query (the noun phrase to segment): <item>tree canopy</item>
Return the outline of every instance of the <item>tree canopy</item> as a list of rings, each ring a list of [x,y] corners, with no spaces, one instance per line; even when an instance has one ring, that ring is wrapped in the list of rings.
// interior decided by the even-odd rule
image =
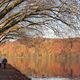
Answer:
[[[60,30],[65,30],[66,25],[67,26],[69,31],[72,30],[73,32],[77,32],[77,34],[80,34],[80,28],[79,24],[80,20],[80,1],[78,0],[0,0],[0,43],[2,43],[8,40],[9,39],[19,37],[24,37],[25,33],[25,32],[29,32],[29,30],[35,30],[41,32],[40,29],[41,28],[45,26],[53,30],[55,34],[56,35],[60,35]],[[57,28],[59,27],[54,27],[54,22],[58,23],[56,24],[63,23],[64,25],[59,26],[60,29]],[[65,32],[64,32],[65,34],[67,33]]]

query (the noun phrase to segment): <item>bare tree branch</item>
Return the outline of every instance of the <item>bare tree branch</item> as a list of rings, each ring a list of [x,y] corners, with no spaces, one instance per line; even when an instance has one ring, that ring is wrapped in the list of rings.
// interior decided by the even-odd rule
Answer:
[[[22,28],[20,29],[21,31],[23,27],[25,30],[25,27],[28,31],[29,29],[33,30],[40,31],[39,28],[35,27],[35,29],[33,26],[43,27],[43,25],[44,25],[50,28],[54,31],[55,34],[59,35],[60,34],[57,34],[61,32],[53,26],[49,25],[51,26],[47,25],[47,22],[51,21],[56,22],[60,21],[63,25],[64,24],[73,30],[77,31],[80,28],[76,25],[79,23],[78,21],[80,21],[79,18],[80,17],[77,17],[80,13],[80,8],[79,10],[80,6],[79,7],[78,3],[76,0],[72,1],[74,0],[13,0],[15,1],[11,0],[1,0],[0,3],[0,8],[3,8],[0,13],[0,42],[1,40],[0,44],[4,38],[4,40],[8,37],[8,39],[11,38],[7,35],[10,35],[11,32],[11,34],[13,33],[12,37],[14,35],[15,37],[14,32],[18,32],[19,34],[18,30],[19,31],[16,26],[18,24],[22,22],[28,23],[27,24],[26,26],[22,25],[24,26],[19,28]],[[76,21],[75,16],[78,20],[76,23]],[[16,10],[19,9],[19,10],[17,13]],[[13,32],[13,28],[15,29]],[[3,9],[4,4],[5,6]],[[41,20],[43,21],[38,21]],[[18,9],[15,9],[16,8]],[[32,27],[29,27],[30,26]]]

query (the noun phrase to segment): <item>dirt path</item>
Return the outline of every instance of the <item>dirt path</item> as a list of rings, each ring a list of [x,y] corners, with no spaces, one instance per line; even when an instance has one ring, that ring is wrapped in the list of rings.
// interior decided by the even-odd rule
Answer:
[[[22,74],[20,73],[22,72],[20,72],[16,69],[10,65],[8,64],[6,69],[1,68],[0,71],[0,80],[32,80]]]

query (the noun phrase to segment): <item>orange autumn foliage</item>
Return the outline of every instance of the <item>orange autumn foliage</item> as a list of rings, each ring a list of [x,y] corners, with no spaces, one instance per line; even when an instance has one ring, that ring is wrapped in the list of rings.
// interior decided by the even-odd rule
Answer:
[[[47,77],[58,76],[63,77],[67,77],[71,76],[76,77],[80,76],[80,69],[79,71],[80,65],[80,40],[79,38],[73,39],[49,39],[33,38],[35,39],[30,38],[25,41],[26,40],[18,40],[14,42],[10,42],[5,44],[1,46],[0,45],[0,50],[1,54],[6,56],[8,60],[9,63],[19,70],[24,74],[33,76],[44,77],[49,76]]]

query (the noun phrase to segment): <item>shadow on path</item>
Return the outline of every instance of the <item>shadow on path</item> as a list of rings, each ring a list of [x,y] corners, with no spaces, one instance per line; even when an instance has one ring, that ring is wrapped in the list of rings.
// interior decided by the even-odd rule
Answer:
[[[22,74],[22,73],[9,64],[7,64],[7,68],[6,69],[0,68],[0,80],[31,80],[31,79]]]

